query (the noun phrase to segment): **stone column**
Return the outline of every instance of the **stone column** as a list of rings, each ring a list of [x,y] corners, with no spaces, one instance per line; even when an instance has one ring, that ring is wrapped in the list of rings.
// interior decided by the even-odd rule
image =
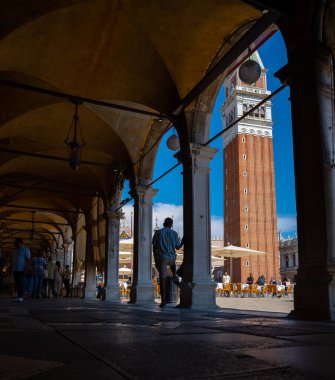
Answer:
[[[305,41],[296,50],[289,55],[289,65],[292,108],[293,134],[293,141],[295,164],[299,260],[299,265],[295,289],[294,310],[290,316],[302,319],[312,319],[322,320],[335,319],[335,185],[334,104],[333,69],[330,55],[325,51]]]
[[[85,217],[86,245],[85,271],[85,290],[84,295],[85,299],[96,299],[96,267],[94,261],[93,239],[92,226],[92,217],[89,211],[88,213],[85,213]]]
[[[180,307],[184,307],[203,308],[208,309],[216,307],[215,292],[215,285],[211,277],[211,229],[210,206],[210,162],[218,151],[218,149],[191,143],[189,152],[185,154],[181,152],[177,153],[177,158],[183,162],[183,181],[184,203],[184,255],[185,275],[181,289],[181,294]]]
[[[134,214],[134,246],[133,269],[133,281],[130,293],[130,303],[145,303],[147,302],[154,303],[154,286],[152,280],[152,226],[152,200],[158,190],[153,188],[147,188],[143,186],[137,186],[135,195]]]
[[[120,292],[118,280],[119,262],[119,247],[120,225],[120,221],[124,214],[121,212],[107,211],[106,214],[106,280],[107,284],[106,289],[106,300],[114,302],[120,302]]]
[[[69,265],[70,267],[71,259],[69,250],[70,244],[71,243],[65,243],[63,244],[64,254],[64,264],[63,262],[64,269],[66,265]]]

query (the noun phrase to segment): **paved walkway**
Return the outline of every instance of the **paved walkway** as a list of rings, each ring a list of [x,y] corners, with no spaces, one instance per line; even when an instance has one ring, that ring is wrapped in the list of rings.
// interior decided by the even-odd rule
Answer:
[[[57,380],[151,379],[195,380],[200,379],[311,379],[335,379],[335,368],[333,363],[335,352],[335,323],[305,322],[286,319],[285,313],[268,312],[233,310],[233,299],[226,298],[218,301],[230,308],[208,311],[176,309],[173,304],[162,310],[157,305],[145,306],[74,299],[27,300],[22,304],[16,304],[5,298],[0,298],[0,379],[40,379]],[[241,305],[252,306],[253,299],[237,299]],[[257,300],[273,306],[281,300]]]
[[[219,307],[228,309],[237,310],[260,311],[260,312],[264,311],[269,312],[282,313],[286,316],[288,314],[292,311],[294,307],[293,302],[293,298],[286,299],[278,298],[277,299],[269,297],[267,298],[251,298],[247,297],[243,298],[225,297],[217,297],[216,302]]]

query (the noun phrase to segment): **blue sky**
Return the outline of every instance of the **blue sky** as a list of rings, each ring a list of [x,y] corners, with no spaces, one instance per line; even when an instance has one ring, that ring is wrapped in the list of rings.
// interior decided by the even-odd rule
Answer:
[[[295,186],[294,179],[292,141],[291,118],[289,96],[288,88],[272,99],[273,135],[277,207],[278,227],[284,236],[296,234]],[[182,189],[182,167],[180,166],[154,185],[160,189],[154,200],[156,207],[154,211],[154,218],[157,217],[160,227],[165,216],[174,216],[176,228],[182,229],[182,204],[183,200]],[[220,150],[211,163],[211,193],[212,235],[222,235],[223,207],[223,166],[222,139],[220,137],[210,145]],[[287,63],[286,51],[282,35],[278,32],[258,50],[265,67],[269,70],[267,74],[268,89],[273,92],[281,85],[279,80],[272,75]],[[167,148],[166,141],[173,132],[169,131],[160,144],[154,174],[154,179],[167,170],[177,162],[173,155],[174,153]],[[222,129],[221,115],[219,111],[224,101],[223,89],[221,89],[216,101],[212,117],[210,136],[214,135]],[[130,207],[126,207],[124,211],[128,214]]]

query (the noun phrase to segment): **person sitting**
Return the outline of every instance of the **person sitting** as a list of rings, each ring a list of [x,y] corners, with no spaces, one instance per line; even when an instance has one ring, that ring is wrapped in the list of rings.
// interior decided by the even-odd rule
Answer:
[[[248,285],[253,285],[254,281],[254,277],[253,279],[252,273],[250,273],[249,276],[246,281]]]
[[[262,276],[259,276],[256,282],[259,286],[264,286],[265,284],[265,279],[264,275],[260,275]]]
[[[231,280],[229,275],[228,272],[225,272],[224,277],[223,275],[222,280],[223,284],[229,284]]]

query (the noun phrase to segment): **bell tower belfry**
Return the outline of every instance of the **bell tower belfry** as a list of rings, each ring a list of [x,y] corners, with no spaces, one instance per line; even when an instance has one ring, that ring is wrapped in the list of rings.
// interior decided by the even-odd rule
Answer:
[[[233,274],[231,271],[229,259],[225,261],[225,270],[229,271],[234,282],[244,282],[251,272],[256,281],[258,276],[263,274],[268,282],[271,277],[279,278],[279,263],[276,208],[272,130],[271,101],[264,104],[258,109],[228,130],[223,135],[224,161],[224,238],[225,246],[229,243],[238,246],[266,252],[267,255],[233,259]],[[224,130],[234,120],[240,117],[271,93],[267,89],[266,70],[257,51],[252,54],[251,58],[259,63],[261,70],[261,75],[255,84],[250,85],[242,82],[238,74],[238,69],[234,70],[224,81],[226,99],[221,109]]]

